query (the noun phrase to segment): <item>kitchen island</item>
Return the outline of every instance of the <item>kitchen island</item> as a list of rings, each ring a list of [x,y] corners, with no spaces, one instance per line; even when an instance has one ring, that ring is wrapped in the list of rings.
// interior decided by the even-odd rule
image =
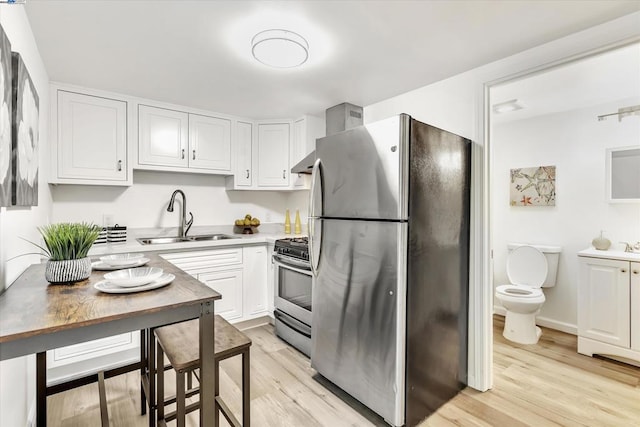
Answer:
[[[144,330],[163,325],[200,317],[200,358],[202,362],[201,399],[204,403],[200,412],[201,426],[214,425],[215,372],[214,359],[214,301],[221,298],[220,294],[155,254],[149,254],[149,266],[160,267],[166,272],[175,275],[175,280],[167,286],[150,291],[126,294],[106,294],[95,289],[94,285],[103,279],[103,273],[95,270],[88,279],[72,285],[51,285],[44,278],[45,264],[32,265],[8,288],[0,296],[0,361],[36,353],[37,426],[46,426],[46,396],[53,393],[55,389],[46,385],[46,351],[52,349],[131,331]],[[142,373],[152,372],[151,363],[146,356],[146,348],[142,346],[141,359],[138,365]]]

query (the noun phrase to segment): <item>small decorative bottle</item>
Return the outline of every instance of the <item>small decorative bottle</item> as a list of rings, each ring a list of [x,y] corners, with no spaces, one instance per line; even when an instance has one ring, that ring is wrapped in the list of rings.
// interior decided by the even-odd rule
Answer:
[[[287,209],[286,211],[284,229],[284,233],[287,234],[291,234],[291,224],[289,210]]]
[[[294,229],[294,233],[298,235],[301,234],[301,222],[299,212],[299,210],[296,210],[295,223]]]

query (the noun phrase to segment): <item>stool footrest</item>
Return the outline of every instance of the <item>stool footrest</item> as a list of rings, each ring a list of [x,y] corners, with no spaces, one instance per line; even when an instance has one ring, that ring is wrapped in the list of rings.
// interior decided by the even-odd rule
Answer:
[[[216,396],[215,399],[216,405],[217,407],[229,423],[234,427],[242,427],[242,425],[233,414],[226,404],[220,396]]]
[[[189,413],[199,409],[199,402],[195,402],[185,406],[185,415]],[[164,420],[167,422],[174,421],[177,417],[177,412],[175,411],[171,411],[173,412],[168,412],[165,416]]]

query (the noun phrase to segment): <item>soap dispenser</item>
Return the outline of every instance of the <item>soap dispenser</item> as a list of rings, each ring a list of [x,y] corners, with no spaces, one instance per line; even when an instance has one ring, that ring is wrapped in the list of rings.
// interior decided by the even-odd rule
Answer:
[[[608,250],[611,245],[611,241],[605,237],[603,236],[603,232],[601,229],[600,235],[592,240],[592,245],[593,245],[595,249],[604,251]]]

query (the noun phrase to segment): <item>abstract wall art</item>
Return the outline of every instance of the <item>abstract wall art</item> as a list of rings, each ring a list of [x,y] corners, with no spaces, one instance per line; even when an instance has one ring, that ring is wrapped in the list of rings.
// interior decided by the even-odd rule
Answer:
[[[12,52],[12,65],[13,87],[12,97],[13,107],[12,126],[13,142],[12,146],[13,154],[12,204],[18,206],[36,206],[38,202],[38,167],[39,111],[39,98],[27,69],[19,53]]]
[[[541,166],[534,167],[511,169],[510,174],[510,206],[555,206],[556,192],[556,166]]]
[[[0,206],[11,206],[12,153],[11,122],[12,102],[11,53],[11,46],[9,40],[1,26],[0,27]]]

